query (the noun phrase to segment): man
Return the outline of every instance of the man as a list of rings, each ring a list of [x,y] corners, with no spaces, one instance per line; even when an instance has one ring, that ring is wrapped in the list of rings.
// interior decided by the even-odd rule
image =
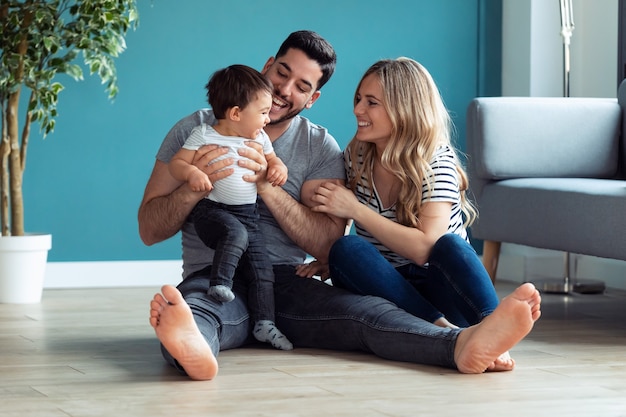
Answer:
[[[389,359],[451,367],[470,374],[490,370],[511,370],[515,364],[505,353],[528,333],[540,313],[540,296],[531,284],[525,284],[504,300],[494,313],[477,326],[462,330],[441,328],[410,315],[383,299],[352,294],[317,280],[298,277],[296,267],[303,263],[307,253],[324,263],[333,242],[344,233],[345,221],[309,209],[315,205],[315,190],[323,182],[344,183],[342,152],[333,137],[323,128],[298,115],[302,110],[310,108],[320,96],[320,90],[334,72],[336,57],[332,46],[315,32],[299,31],[289,35],[274,57],[269,58],[262,70],[275,87],[269,122],[265,129],[273,144],[276,153],[289,168],[289,179],[284,187],[272,187],[265,178],[266,163],[261,152],[251,146],[240,153],[249,159],[238,162],[256,173],[243,178],[257,183],[261,230],[266,239],[275,275],[276,323],[296,347],[310,347],[343,350],[365,350]],[[196,125],[215,122],[211,110],[201,110],[178,122],[168,134],[160,149],[139,210],[139,229],[142,240],[149,245],[171,237],[182,228],[183,234],[183,282],[176,288],[167,285],[151,301],[150,321],[161,343],[165,359],[194,380],[212,379],[218,372],[217,356],[220,350],[238,347],[250,341],[251,324],[246,305],[245,291],[239,279],[234,281],[235,300],[225,304],[214,301],[206,295],[211,260],[206,257],[206,248],[185,221],[192,208],[207,193],[196,193],[169,175],[167,164]],[[226,150],[208,146],[198,153],[195,163],[214,183],[232,173],[232,160],[212,161]]]

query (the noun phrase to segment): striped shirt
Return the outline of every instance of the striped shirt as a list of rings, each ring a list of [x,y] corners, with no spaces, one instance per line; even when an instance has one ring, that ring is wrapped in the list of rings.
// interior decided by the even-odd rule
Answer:
[[[452,203],[451,215],[447,233],[454,233],[469,241],[467,233],[463,223],[463,215],[461,209],[461,202],[458,175],[456,168],[456,158],[450,146],[442,146],[437,149],[431,162],[432,174],[429,178],[424,179],[422,189],[422,203],[431,202],[447,202]],[[395,202],[391,207],[384,208],[375,186],[363,186],[368,183],[364,177],[357,185],[356,196],[359,201],[382,216],[397,223]],[[393,252],[383,245],[355,221],[356,233],[375,246],[388,261],[395,267],[413,262]],[[346,168],[349,172],[352,165],[352,159],[350,154],[346,151]],[[358,161],[362,164],[362,158],[360,154]],[[431,189],[427,188],[430,183]]]

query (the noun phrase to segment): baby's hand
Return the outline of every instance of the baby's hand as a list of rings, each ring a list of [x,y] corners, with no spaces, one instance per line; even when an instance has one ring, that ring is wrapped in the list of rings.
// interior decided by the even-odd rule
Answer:
[[[288,176],[288,169],[284,164],[280,163],[281,164],[273,164],[272,166],[268,167],[268,171],[266,177],[268,182],[275,186],[281,186],[285,184],[287,180]]]
[[[187,179],[187,181],[192,191],[197,192],[205,191],[208,192],[212,190],[213,186],[207,175],[203,172],[199,170],[196,170],[191,173]]]

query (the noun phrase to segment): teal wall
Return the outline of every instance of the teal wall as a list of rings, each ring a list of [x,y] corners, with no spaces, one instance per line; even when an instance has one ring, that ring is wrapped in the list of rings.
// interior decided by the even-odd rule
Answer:
[[[501,0],[341,0],[293,0],[284,8],[252,0],[239,2],[139,0],[140,27],[127,35],[127,50],[117,61],[120,93],[114,102],[109,102],[97,77],[89,77],[78,83],[64,76],[58,77],[66,86],[60,97],[56,131],[42,141],[35,128],[31,143],[25,178],[26,226],[28,231],[53,233],[53,247],[49,255],[49,261],[81,261],[179,259],[180,243],[178,236],[151,247],[144,247],[138,236],[136,214],[159,144],[171,126],[182,117],[205,105],[203,85],[214,70],[233,63],[244,63],[260,69],[268,57],[272,56],[287,34],[297,29],[313,29],[325,37],[337,48],[338,64],[335,75],[324,88],[320,100],[304,115],[328,128],[343,148],[355,130],[351,102],[356,83],[367,67],[378,59],[408,56],[422,62],[432,73],[453,116],[457,128],[459,148],[464,149],[465,109],[474,96],[499,94]]]

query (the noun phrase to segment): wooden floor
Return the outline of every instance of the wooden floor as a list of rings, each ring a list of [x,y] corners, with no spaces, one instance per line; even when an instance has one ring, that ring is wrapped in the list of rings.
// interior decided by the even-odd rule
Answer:
[[[543,316],[527,339],[512,351],[518,367],[512,372],[465,376],[447,369],[386,361],[367,354],[298,349],[287,353],[263,348],[246,348],[223,352],[220,356],[220,374],[214,381],[194,382],[182,377],[164,363],[148,319],[148,303],[157,288],[45,290],[42,303],[35,305],[0,305],[0,416],[64,416],[183,416],[326,416],[408,416],[626,416],[626,294],[610,291],[603,295],[544,295]],[[496,286],[502,296],[513,288],[511,283],[502,282]]]

